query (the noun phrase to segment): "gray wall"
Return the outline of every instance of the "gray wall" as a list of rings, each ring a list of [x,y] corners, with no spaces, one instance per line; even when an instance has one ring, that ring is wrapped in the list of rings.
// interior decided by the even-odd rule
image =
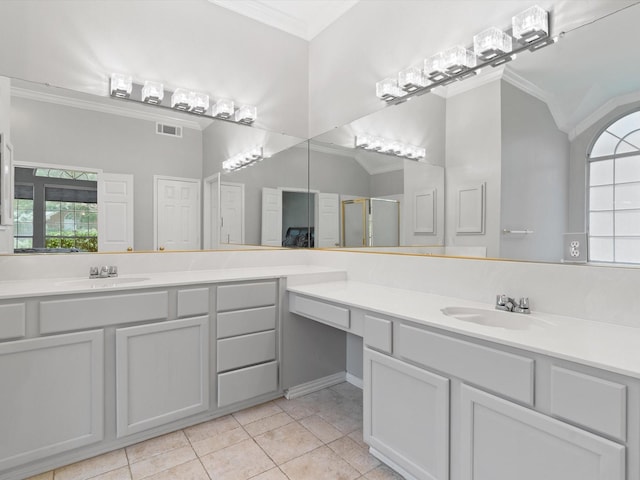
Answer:
[[[45,165],[50,164],[78,167],[89,167],[101,169],[106,173],[134,174],[134,250],[151,250],[153,246],[153,175],[162,175],[201,179],[203,167],[202,160],[202,131],[183,127],[183,138],[155,134],[155,122],[77,108],[13,97],[11,106],[12,136],[15,151],[14,162],[27,162]]]
[[[445,230],[447,246],[485,246],[489,257],[499,257],[500,237],[501,147],[501,82],[496,81],[481,86],[447,99],[446,118],[446,218]],[[457,202],[456,197],[459,188],[476,186],[486,182],[485,198],[486,204],[485,233],[481,235],[456,233],[457,216],[455,211]]]
[[[403,169],[390,172],[372,175],[370,177],[370,186],[369,191],[371,197],[379,197],[391,195],[404,194],[404,174]]]
[[[370,196],[370,175],[355,159],[343,156],[326,153],[311,149],[310,154],[310,163],[309,167],[310,183],[310,189],[319,191],[323,193],[336,193],[364,197]]]
[[[546,104],[508,83],[503,81],[501,87],[502,144],[501,219],[500,229],[533,230],[533,235],[501,235],[500,254],[501,258],[558,262],[563,258],[563,235],[567,227],[569,167],[569,143],[567,135],[559,130]]]

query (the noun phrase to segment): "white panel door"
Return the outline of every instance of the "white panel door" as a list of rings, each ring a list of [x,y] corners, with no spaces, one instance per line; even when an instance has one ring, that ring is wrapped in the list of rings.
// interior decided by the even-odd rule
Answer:
[[[616,443],[476,389],[463,385],[461,392],[461,458],[462,478],[477,480],[625,480],[625,446]]]
[[[271,246],[282,246],[282,191],[277,189],[267,188],[262,188],[262,225],[261,244]]]
[[[134,235],[133,175],[127,174],[99,173],[98,178],[98,251],[102,252],[125,251],[129,249],[133,249]]]
[[[316,220],[317,218],[317,227],[315,233],[315,247],[334,247],[340,245],[340,234],[339,227],[340,223],[339,208],[339,194],[318,193]]]
[[[220,188],[220,244],[244,244],[244,185],[240,184],[226,183],[221,183]]]
[[[200,249],[200,181],[193,179],[180,179],[155,176],[156,206],[156,247],[161,250],[195,250]]]

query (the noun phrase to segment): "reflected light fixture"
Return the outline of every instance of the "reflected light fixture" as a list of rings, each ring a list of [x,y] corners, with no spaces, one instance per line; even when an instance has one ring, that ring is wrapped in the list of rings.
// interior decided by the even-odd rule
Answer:
[[[173,93],[171,97],[171,108],[184,111],[188,111],[191,107],[191,93],[188,89],[178,88]]]
[[[257,147],[251,150],[234,156],[226,160],[222,163],[222,167],[225,172],[233,172],[245,168],[263,160],[264,159],[262,147]]]
[[[223,99],[219,99],[212,107],[212,116],[219,118],[226,119],[230,118],[234,113],[234,104],[233,100]]]
[[[542,38],[549,37],[549,31],[548,12],[539,6],[536,5],[512,17],[512,33],[514,38],[525,44],[529,44]]]
[[[425,157],[426,153],[426,148],[401,143],[396,141],[370,135],[364,134],[355,137],[355,146],[366,150],[414,160],[418,160]]]
[[[247,105],[243,105],[238,108],[235,113],[235,117],[234,118],[236,122],[247,124],[252,124],[257,118],[257,109],[255,106]]]
[[[202,115],[209,109],[209,95],[204,93],[198,92],[190,92],[191,96],[190,101],[190,105],[189,110],[190,112]]]
[[[145,81],[144,85],[142,88],[141,98],[143,102],[151,104],[160,104],[164,98],[164,91],[163,84],[159,82],[149,81]]]
[[[111,95],[121,98],[127,98],[131,95],[133,85],[132,76],[124,74],[112,73],[110,79],[110,91]]]

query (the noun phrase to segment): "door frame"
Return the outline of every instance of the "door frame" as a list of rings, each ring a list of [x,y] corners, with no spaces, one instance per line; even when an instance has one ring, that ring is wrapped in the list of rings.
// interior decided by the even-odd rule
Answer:
[[[202,180],[193,178],[169,176],[165,175],[153,175],[153,250],[158,250],[158,181],[161,180],[180,181],[197,184],[197,189],[200,199],[196,204],[197,212],[196,217],[199,223],[198,227],[200,240],[199,243],[199,250],[202,246],[202,223],[201,214],[202,208],[201,203],[202,193]]]
[[[221,189],[223,185],[236,186],[241,188],[241,196],[242,200],[241,209],[241,235],[240,244],[243,245],[245,244],[245,185],[244,183],[221,181],[219,185],[219,204],[218,212],[220,213],[218,225],[219,225],[218,232],[218,243],[220,243],[220,239],[219,237],[222,226],[221,221],[223,220],[221,216]]]
[[[207,177],[203,179],[203,249],[217,249],[219,244],[220,224],[220,195],[221,173],[219,172]],[[211,204],[212,198],[212,188],[214,183],[217,183],[218,188],[217,193],[216,211],[214,212]],[[212,225],[212,218],[214,214],[218,221]],[[211,234],[212,226],[215,230],[214,239]]]

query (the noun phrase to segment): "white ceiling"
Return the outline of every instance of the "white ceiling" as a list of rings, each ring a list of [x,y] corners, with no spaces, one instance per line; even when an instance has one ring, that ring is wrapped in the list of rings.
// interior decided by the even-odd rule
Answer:
[[[360,0],[208,0],[212,3],[302,38],[309,41],[356,4]]]

